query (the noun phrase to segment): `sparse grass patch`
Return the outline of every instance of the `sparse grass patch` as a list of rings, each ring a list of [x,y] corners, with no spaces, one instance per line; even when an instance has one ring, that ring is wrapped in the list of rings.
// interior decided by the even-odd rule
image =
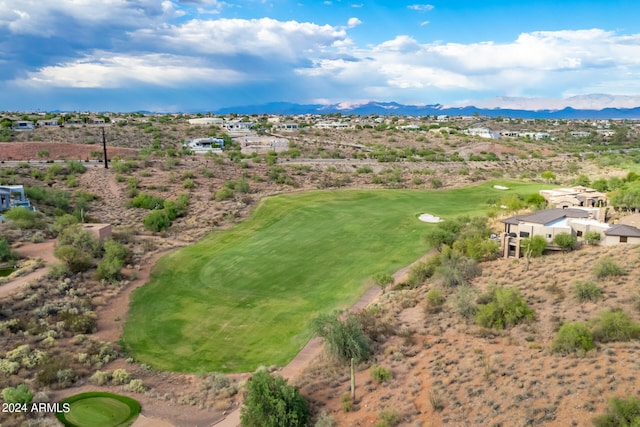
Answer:
[[[603,279],[609,277],[613,277],[625,275],[626,271],[610,257],[605,257],[598,262],[594,268],[594,273],[598,279]]]
[[[391,379],[393,375],[391,371],[384,367],[377,365],[372,365],[370,369],[370,373],[371,377],[374,381],[378,383],[382,383],[387,381]]]
[[[594,302],[600,299],[602,293],[599,286],[593,282],[589,281],[576,281],[573,286],[574,295],[579,302],[584,302],[589,301]]]
[[[441,311],[442,307],[445,302],[445,298],[441,290],[437,289],[432,289],[427,292],[425,299],[426,299],[425,313],[437,313]]]
[[[621,310],[606,310],[599,313],[596,319],[592,320],[593,330],[593,335],[595,340],[603,343],[617,341],[629,341],[640,337],[640,325],[630,319],[628,314]]]

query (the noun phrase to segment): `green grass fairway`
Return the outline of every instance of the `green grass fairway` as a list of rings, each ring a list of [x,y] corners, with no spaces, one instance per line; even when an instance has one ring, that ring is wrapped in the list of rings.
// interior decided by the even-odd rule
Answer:
[[[70,404],[70,411],[66,413],[60,412],[55,415],[66,427],[125,427],[129,426],[134,422],[141,410],[140,404],[135,400],[125,396],[102,392],[90,392],[74,395],[62,401]]]
[[[248,219],[225,231],[215,232],[195,244],[164,256],[153,268],[150,282],[133,293],[123,339],[135,358],[161,370],[188,372],[235,372],[252,371],[261,365],[286,365],[310,338],[307,322],[319,314],[349,307],[372,285],[367,279],[380,272],[394,272],[428,252],[422,237],[432,225],[417,220],[418,215],[426,212],[445,218],[463,214],[484,214],[488,208],[487,201],[515,192],[529,194],[547,186],[506,181],[495,181],[477,186],[445,191],[368,190],[315,191],[276,196],[263,200]],[[502,191],[492,188],[496,184],[508,186],[510,190]]]

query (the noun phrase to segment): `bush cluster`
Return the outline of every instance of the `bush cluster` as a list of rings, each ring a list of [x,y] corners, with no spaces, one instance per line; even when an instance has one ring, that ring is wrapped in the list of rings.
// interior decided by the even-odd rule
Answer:
[[[480,325],[484,327],[499,329],[503,329],[514,326],[522,322],[535,319],[535,311],[529,307],[517,288],[513,288],[493,287],[485,297],[488,303],[480,306],[476,315],[476,322]]]

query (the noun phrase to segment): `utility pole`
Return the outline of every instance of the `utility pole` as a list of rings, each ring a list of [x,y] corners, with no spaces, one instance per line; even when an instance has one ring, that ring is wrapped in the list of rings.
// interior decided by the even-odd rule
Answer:
[[[103,151],[104,163],[105,169],[108,169],[108,161],[107,154],[106,141],[105,130],[103,126],[102,129],[102,135],[103,147]]]

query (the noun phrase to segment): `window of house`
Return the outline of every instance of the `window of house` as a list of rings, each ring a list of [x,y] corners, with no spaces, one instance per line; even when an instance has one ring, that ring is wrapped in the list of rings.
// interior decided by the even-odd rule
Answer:
[[[525,238],[529,237],[530,233],[528,232],[521,231],[519,235],[521,238]]]
[[[551,239],[552,238],[552,234],[547,234],[546,237],[547,239]]]
[[[583,232],[579,230],[576,232],[577,237],[581,237],[583,236]]]
[[[627,236],[620,236],[620,243],[627,243]]]

